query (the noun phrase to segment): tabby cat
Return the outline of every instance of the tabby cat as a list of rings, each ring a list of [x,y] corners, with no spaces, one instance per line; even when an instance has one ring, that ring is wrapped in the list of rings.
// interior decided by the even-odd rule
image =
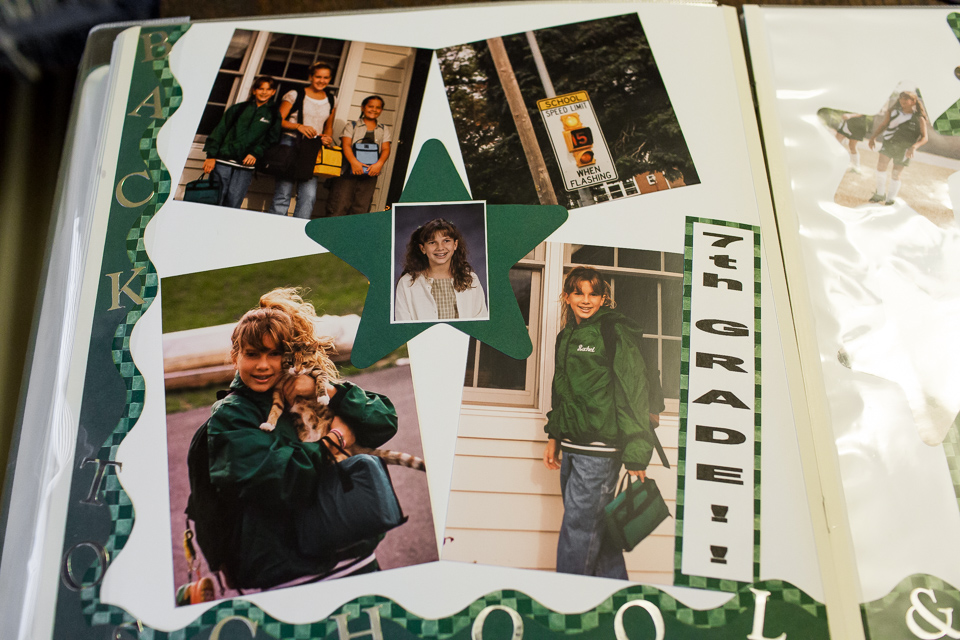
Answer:
[[[290,410],[297,428],[298,438],[304,442],[317,442],[329,434],[334,415],[329,408],[329,397],[326,392],[327,376],[319,358],[327,358],[322,348],[302,342],[284,342],[284,364],[286,371],[274,388],[273,401],[266,421],[259,426],[263,431],[273,431],[285,405],[282,389],[286,380],[301,375],[312,375],[316,381],[317,398],[299,398],[291,405]],[[418,470],[425,471],[425,464],[422,458],[405,453],[389,450],[371,449],[355,443],[344,449],[348,455],[367,454],[381,458],[385,463],[403,466]]]

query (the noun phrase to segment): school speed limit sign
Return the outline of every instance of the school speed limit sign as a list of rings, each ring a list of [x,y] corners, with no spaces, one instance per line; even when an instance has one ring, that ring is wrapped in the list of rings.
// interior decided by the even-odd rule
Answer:
[[[537,103],[562,174],[566,191],[574,191],[595,184],[618,180],[617,173],[588,95],[585,90],[540,100]]]

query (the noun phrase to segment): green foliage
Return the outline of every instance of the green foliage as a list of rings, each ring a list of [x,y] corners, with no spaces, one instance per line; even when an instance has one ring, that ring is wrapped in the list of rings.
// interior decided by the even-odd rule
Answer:
[[[645,171],[663,170],[671,180],[682,174],[687,185],[700,181],[654,58],[637,15],[632,14],[538,30],[535,35],[557,95],[587,90],[621,180]],[[473,196],[495,203],[537,203],[536,195],[523,150],[486,42],[480,42],[439,50],[438,56]],[[558,197],[566,193],[536,102],[546,96],[524,34],[502,38]]]
[[[257,306],[260,296],[276,287],[292,286],[306,288],[305,298],[313,303],[319,315],[335,315],[358,314],[362,311],[368,283],[363,275],[333,255],[326,253],[277,261],[261,263],[165,278],[161,282],[163,333],[236,322],[247,310]]]

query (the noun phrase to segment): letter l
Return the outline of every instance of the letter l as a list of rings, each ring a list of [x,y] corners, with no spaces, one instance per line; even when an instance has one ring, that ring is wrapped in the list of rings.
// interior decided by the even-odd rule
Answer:
[[[767,591],[750,588],[750,591],[754,593],[755,597],[755,608],[753,626],[751,633],[747,636],[747,640],[787,640],[787,635],[785,632],[775,638],[769,638],[764,635],[765,612],[767,600],[771,594]]]

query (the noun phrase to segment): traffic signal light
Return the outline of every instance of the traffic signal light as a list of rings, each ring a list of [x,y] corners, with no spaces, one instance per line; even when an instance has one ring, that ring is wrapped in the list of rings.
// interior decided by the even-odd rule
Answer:
[[[563,134],[567,149],[573,154],[577,167],[587,166],[595,163],[595,156],[592,150],[593,142],[593,137],[591,129],[582,125],[579,115],[575,113],[561,116],[560,120],[564,128]]]
[[[588,150],[582,151],[573,152],[577,167],[584,167],[595,163],[595,157],[592,150]]]

